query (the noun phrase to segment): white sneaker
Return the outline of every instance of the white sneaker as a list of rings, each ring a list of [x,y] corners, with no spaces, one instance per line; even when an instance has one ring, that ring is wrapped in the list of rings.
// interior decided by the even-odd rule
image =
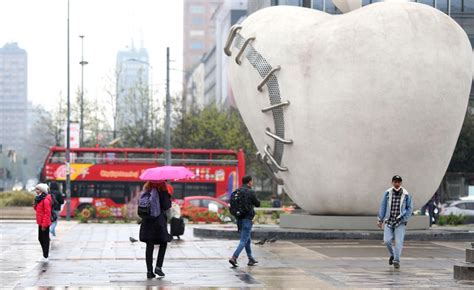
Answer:
[[[44,257],[40,257],[42,258],[38,261],[44,263],[50,262],[49,261],[49,259]]]

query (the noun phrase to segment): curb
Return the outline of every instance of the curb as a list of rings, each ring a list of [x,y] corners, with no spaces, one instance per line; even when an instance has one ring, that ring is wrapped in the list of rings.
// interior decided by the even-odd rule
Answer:
[[[303,230],[299,231],[293,229],[288,231],[277,229],[268,229],[256,228],[251,235],[253,239],[275,238],[282,240],[310,240],[314,239],[321,240],[383,240],[383,232],[379,231],[307,231]],[[449,231],[433,231],[428,230],[424,231],[407,231],[405,235],[405,240],[420,241],[470,241],[474,240],[474,232],[464,231],[457,232]],[[235,230],[212,228],[193,228],[194,236],[202,238],[223,239],[240,239],[240,234]]]

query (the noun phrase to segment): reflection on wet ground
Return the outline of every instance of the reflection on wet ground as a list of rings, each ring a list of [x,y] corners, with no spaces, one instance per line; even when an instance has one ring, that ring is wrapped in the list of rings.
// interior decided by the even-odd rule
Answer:
[[[41,251],[37,238],[37,229],[34,222],[0,221],[1,254],[0,259],[0,279],[3,288],[48,287],[84,287],[88,286],[107,287],[148,287],[152,289],[175,287],[225,287],[252,288],[257,287],[280,288],[326,288],[339,287],[362,288],[374,287],[393,288],[434,287],[440,288],[469,287],[473,285],[457,284],[453,279],[453,265],[464,260],[464,249],[469,244],[461,242],[406,242],[403,252],[401,270],[396,270],[388,264],[388,257],[385,246],[379,241],[331,240],[327,241],[280,241],[253,246],[254,255],[259,261],[258,266],[248,267],[245,251],[239,259],[240,268],[232,268],[227,260],[237,245],[237,241],[193,238],[191,225],[187,225],[186,232],[182,239],[169,244],[163,269],[167,276],[163,279],[147,280],[144,255],[145,247],[143,243],[130,243],[129,236],[138,238],[139,225],[133,224],[77,224],[73,222],[61,222],[57,228],[58,237],[52,241],[50,261],[46,263],[36,262],[41,256]]]

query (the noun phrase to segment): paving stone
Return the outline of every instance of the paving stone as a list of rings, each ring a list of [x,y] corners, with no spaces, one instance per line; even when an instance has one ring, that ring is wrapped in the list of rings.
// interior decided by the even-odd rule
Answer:
[[[138,237],[139,226],[135,224],[82,224],[60,221],[57,229],[58,237],[52,242],[50,262],[46,264],[35,262],[41,255],[41,249],[37,240],[37,228],[33,221],[20,224],[16,221],[0,221],[0,278],[2,288],[56,287],[87,288],[132,288],[136,287],[165,288],[181,287],[194,288],[299,288],[324,289],[340,287],[351,288],[400,288],[433,287],[445,289],[473,287],[469,284],[457,283],[453,276],[453,266],[462,263],[465,258],[465,242],[406,241],[399,271],[388,265],[388,253],[380,240],[283,240],[252,247],[253,253],[259,262],[258,266],[248,267],[245,250],[239,259],[240,268],[232,268],[227,260],[237,246],[238,240],[203,239],[193,236],[192,225],[188,226],[182,240],[170,242],[166,255],[163,269],[166,274],[164,279],[146,280],[145,245],[139,242],[131,243],[129,237]]]

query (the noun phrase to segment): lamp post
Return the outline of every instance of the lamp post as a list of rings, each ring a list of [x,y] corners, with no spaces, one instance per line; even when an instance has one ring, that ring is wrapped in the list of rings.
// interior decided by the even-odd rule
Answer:
[[[166,105],[165,126],[165,165],[171,165],[171,149],[170,128],[170,117],[171,111],[170,96],[169,75],[170,68],[169,67],[170,60],[169,55],[169,47],[167,47],[167,61],[166,82]]]
[[[86,61],[84,61],[84,53],[83,55],[84,47],[84,35],[78,35],[81,39],[81,46],[82,44],[81,53],[81,60],[79,64],[81,65],[81,86],[80,107],[80,145],[81,147],[84,141],[84,122],[83,118],[84,104],[84,65],[86,65],[89,63]]]
[[[69,32],[69,12],[70,4],[68,0],[67,7],[67,111],[66,146],[66,205],[67,203],[66,212],[66,219],[69,221],[71,217],[71,192],[70,169],[70,63]]]

